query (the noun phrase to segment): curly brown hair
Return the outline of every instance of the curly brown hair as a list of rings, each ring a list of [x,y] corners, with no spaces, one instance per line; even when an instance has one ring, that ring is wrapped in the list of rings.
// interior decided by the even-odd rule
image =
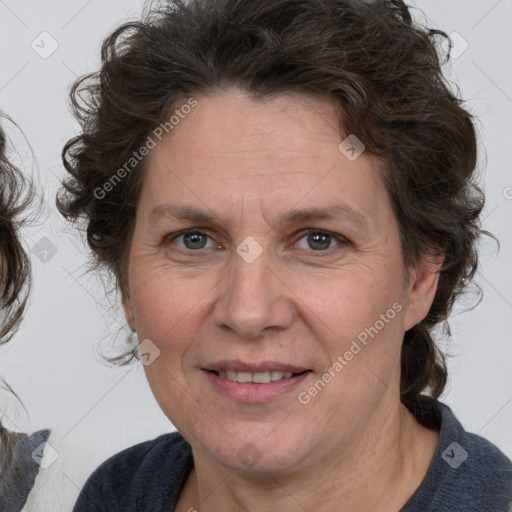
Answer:
[[[19,231],[26,220],[27,207],[32,203],[34,192],[32,185],[9,159],[7,139],[4,131],[0,125],[0,309],[2,316],[2,320],[0,324],[0,345],[9,342],[20,324],[28,300],[31,283],[31,267],[29,258],[19,238]],[[0,477],[8,468],[12,459],[15,441],[14,435],[0,424]],[[12,393],[17,397],[10,387],[4,382],[4,389]],[[0,115],[12,122],[6,115]]]
[[[68,142],[63,149],[63,163],[70,176],[66,179],[56,202],[60,211],[68,220],[86,219],[87,239],[99,266],[110,270],[121,293],[126,293],[126,265],[144,169],[144,158],[127,170],[125,164],[184,97],[211,93],[235,86],[257,101],[292,92],[329,96],[340,109],[340,132],[354,134],[365,143],[366,151],[384,163],[384,179],[399,227],[405,266],[411,267],[436,249],[444,255],[436,295],[427,317],[405,333],[402,353],[401,400],[412,408],[423,391],[438,398],[446,385],[447,373],[445,358],[433,339],[432,329],[440,323],[450,333],[446,321],[458,296],[465,291],[477,269],[476,241],[482,233],[480,219],[485,199],[476,182],[477,142],[473,120],[443,75],[439,46],[447,37],[442,31],[424,28],[412,20],[410,10],[402,0],[250,0],[173,0],[146,13],[141,21],[123,24],[103,41],[101,70],[78,79],[71,91],[73,112],[81,124],[81,134]],[[114,173],[124,168],[123,178],[113,182]]]
[[[0,129],[0,309],[2,313],[2,321],[0,327],[0,344],[7,343],[13,336],[21,321],[28,299],[31,282],[31,267],[30,260],[18,236],[20,229],[26,220],[25,214],[33,198],[33,190],[32,186],[18,169],[9,160],[7,154],[7,139],[1,126]]]

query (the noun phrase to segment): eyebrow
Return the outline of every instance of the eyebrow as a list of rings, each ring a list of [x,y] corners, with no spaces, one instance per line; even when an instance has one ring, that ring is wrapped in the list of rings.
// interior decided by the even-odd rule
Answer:
[[[285,213],[275,225],[284,227],[289,225],[321,220],[326,220],[343,221],[351,223],[359,229],[366,229],[368,225],[367,219],[359,212],[343,204],[336,203],[327,205],[323,207],[313,207],[291,210]],[[151,222],[157,221],[161,218],[189,221],[211,225],[227,225],[219,221],[219,217],[214,214],[204,210],[188,206],[166,205],[157,205],[150,211],[149,218]]]

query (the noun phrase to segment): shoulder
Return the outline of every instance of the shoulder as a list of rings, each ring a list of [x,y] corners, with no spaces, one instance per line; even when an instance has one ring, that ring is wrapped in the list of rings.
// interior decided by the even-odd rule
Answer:
[[[108,459],[94,471],[81,492],[73,512],[106,510],[110,511],[123,510],[123,512],[149,510],[162,510],[180,489],[193,464],[190,446],[177,431],[136,445],[124,450]]]
[[[433,460],[423,483],[411,499],[404,511],[450,511],[479,512],[487,510],[508,512],[509,507],[512,503],[512,461],[488,440],[478,435],[466,431],[448,406],[437,401],[431,401],[424,411],[434,421],[440,421],[440,440]],[[427,417],[423,416],[419,422],[423,422]]]
[[[43,459],[45,444],[50,434],[50,430],[42,430],[29,435],[22,433],[11,432],[4,429],[3,434],[4,442],[10,443],[12,447],[12,456],[9,460],[5,460],[6,448],[0,445],[0,455],[2,459],[3,472],[0,484],[0,510],[6,511],[18,511],[23,508],[32,489]]]
[[[443,444],[438,449],[442,449],[441,456],[451,469],[456,469],[460,468],[464,470],[458,473],[461,478],[464,474],[468,477],[477,472],[481,479],[492,477],[497,478],[508,475],[512,479],[512,462],[499,448],[483,437],[466,431],[447,405],[439,403],[442,413],[443,427],[441,440]]]
[[[512,503],[512,462],[500,449],[486,439],[476,434],[467,432],[460,425],[460,429],[453,429],[453,440],[446,438],[442,447],[441,458],[447,465],[447,482],[451,482],[450,487],[456,490],[457,497],[466,501],[472,508],[467,510],[499,510],[508,511]]]

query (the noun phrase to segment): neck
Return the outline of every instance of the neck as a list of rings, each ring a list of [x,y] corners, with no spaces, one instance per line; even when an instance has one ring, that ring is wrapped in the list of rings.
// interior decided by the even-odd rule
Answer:
[[[331,447],[315,462],[307,463],[283,473],[247,473],[235,472],[218,464],[193,450],[195,464],[178,503],[177,512],[193,510],[256,512],[315,510],[319,512],[366,512],[376,510],[383,512],[397,512],[420,485],[425,476],[436,449],[439,437],[439,433],[423,428],[400,402],[396,402],[391,411],[387,402],[375,412],[362,433],[349,443],[335,450]]]

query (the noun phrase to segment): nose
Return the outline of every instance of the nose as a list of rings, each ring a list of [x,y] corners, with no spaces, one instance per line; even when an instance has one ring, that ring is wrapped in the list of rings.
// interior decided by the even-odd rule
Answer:
[[[247,339],[255,339],[275,330],[284,330],[292,325],[295,312],[290,297],[291,291],[286,285],[285,277],[279,273],[275,265],[273,270],[264,251],[256,260],[249,263],[237,254],[233,255],[233,262],[230,272],[225,276],[224,285],[221,290],[221,295],[214,309],[214,314],[216,325],[223,329],[228,329]]]

